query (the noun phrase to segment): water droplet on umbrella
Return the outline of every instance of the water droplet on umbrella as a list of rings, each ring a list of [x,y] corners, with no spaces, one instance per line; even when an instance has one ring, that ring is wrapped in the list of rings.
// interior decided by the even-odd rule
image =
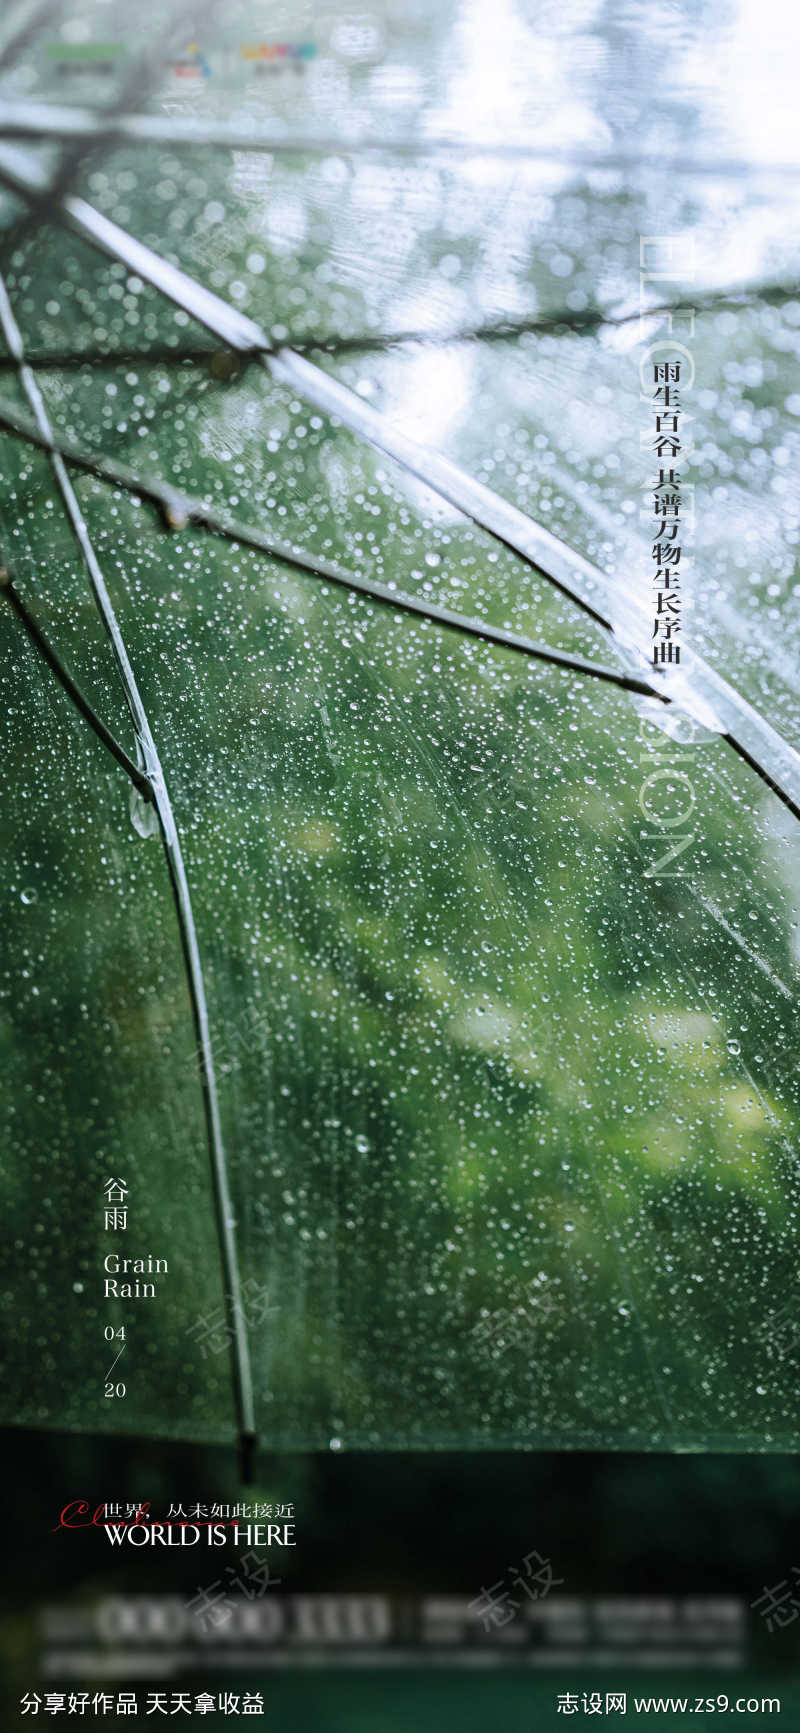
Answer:
[[[132,786],[130,794],[130,815],[133,826],[138,835],[143,838],[147,838],[156,834],[158,830],[158,820],[154,805],[145,799],[138,789]]]

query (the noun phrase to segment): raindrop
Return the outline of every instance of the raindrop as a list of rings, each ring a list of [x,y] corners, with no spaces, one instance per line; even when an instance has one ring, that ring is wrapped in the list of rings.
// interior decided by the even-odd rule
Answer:
[[[146,800],[137,788],[132,787],[130,793],[130,816],[135,831],[141,838],[147,838],[156,834],[158,830],[158,820],[155,808],[152,802]]]

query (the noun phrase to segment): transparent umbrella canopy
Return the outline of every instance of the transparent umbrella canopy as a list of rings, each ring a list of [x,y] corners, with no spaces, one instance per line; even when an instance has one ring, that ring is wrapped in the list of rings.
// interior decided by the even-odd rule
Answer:
[[[384,6],[360,17],[278,5],[262,42],[242,6],[174,16],[83,3],[13,9],[0,42],[0,395],[5,879],[3,1010],[6,1420],[17,1423],[308,1448],[502,1447],[781,1450],[796,1447],[798,1085],[796,1070],[800,783],[796,577],[800,317],[790,105],[772,83],[769,126],[756,124],[760,68],[747,14],[678,12],[681,55],[656,69],[648,9],[561,5],[532,23],[513,5]],[[664,333],[665,306],[690,356],[692,518],[680,667],[652,664],[652,445],[641,358]],[[693,237],[667,281],[639,285],[641,237]],[[705,92],[693,72],[712,39],[728,82]]]

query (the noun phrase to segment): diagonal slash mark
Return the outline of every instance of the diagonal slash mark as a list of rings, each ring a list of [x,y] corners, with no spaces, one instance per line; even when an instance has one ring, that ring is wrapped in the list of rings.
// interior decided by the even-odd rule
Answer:
[[[125,1350],[126,1345],[124,1341],[114,1360],[111,1367],[105,1375],[104,1381],[108,1380],[122,1354]]]

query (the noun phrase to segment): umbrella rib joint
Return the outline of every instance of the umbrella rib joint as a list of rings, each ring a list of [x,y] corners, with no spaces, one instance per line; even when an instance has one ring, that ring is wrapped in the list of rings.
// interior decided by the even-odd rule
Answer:
[[[93,596],[111,645],[131,719],[142,763],[139,773],[145,777],[158,820],[176,912],[196,1039],[196,1049],[205,1116],[215,1214],[229,1331],[233,1391],[238,1427],[243,1478],[249,1478],[256,1438],[251,1367],[234,1220],[211,1045],[205,985],[189,886],[178,831],[158,751],[106,584],[38,386],[26,362],[22,337],[3,280],[0,276],[0,330],[17,365],[20,381],[51,464],[65,511],[80,549]],[[42,654],[75,702],[79,691],[37,627],[12,586],[9,600]],[[87,702],[83,713],[98,733],[98,721]],[[101,722],[101,737],[113,752],[112,738]]]

